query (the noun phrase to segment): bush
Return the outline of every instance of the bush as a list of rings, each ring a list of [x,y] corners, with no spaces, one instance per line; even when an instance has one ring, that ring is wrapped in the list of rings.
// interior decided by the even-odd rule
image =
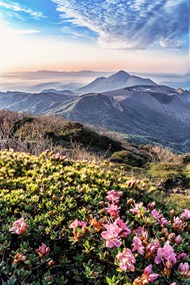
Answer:
[[[122,151],[118,151],[113,153],[110,159],[110,161],[114,162],[127,164],[131,166],[137,167],[141,167],[145,165],[147,163],[148,159],[147,157],[144,157],[141,155],[136,154],[129,151],[123,150]]]
[[[114,169],[105,162],[100,164],[71,161],[58,154],[54,155],[48,152],[42,154],[38,157],[12,151],[0,151],[0,217],[1,221],[0,250],[1,261],[0,268],[0,279],[5,284],[101,284],[114,284],[127,285],[146,284],[147,278],[155,280],[153,284],[170,284],[175,281],[182,285],[187,283],[189,273],[187,263],[190,257],[185,253],[189,253],[189,210],[184,211],[181,216],[177,217],[178,213],[170,212],[162,201],[157,201],[156,207],[148,191],[149,187],[144,181],[136,180],[129,181],[125,173],[120,169]],[[162,260],[160,263],[159,256],[163,252]],[[150,263],[152,266],[152,271],[157,275],[152,275]],[[159,265],[154,264],[157,255],[156,261]],[[124,262],[130,259],[130,263]],[[128,253],[127,260],[124,259]]]
[[[184,170],[182,165],[178,163],[168,162],[159,162],[161,163],[151,164],[150,163],[149,174],[153,177],[158,178],[164,180],[162,181],[170,180],[168,179],[174,180],[178,178],[184,178]]]

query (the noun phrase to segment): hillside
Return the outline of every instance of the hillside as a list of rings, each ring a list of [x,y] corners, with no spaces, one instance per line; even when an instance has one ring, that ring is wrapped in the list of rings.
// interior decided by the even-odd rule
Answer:
[[[190,218],[190,195],[189,191],[190,179],[190,155],[178,155],[167,149],[147,145],[139,147],[111,137],[107,134],[100,134],[86,126],[76,122],[70,122],[54,116],[30,116],[8,111],[0,111],[0,229],[1,233],[0,242],[0,277],[3,285],[8,284],[20,285],[25,284],[48,284],[52,285],[69,284],[104,284],[135,285],[147,270],[153,270],[155,279],[161,285],[165,285],[166,278],[171,282],[177,281],[180,285],[186,285],[189,278],[189,271],[187,270],[181,274],[181,261],[175,261],[170,271],[165,271],[167,264],[165,258],[159,265],[154,261],[158,254],[167,247],[176,259],[183,251],[183,263],[187,264],[190,258],[188,249]],[[133,259],[133,270],[123,269],[119,255],[127,251]],[[135,246],[136,242],[140,243],[141,252]],[[156,246],[154,251],[150,253],[150,246]]]

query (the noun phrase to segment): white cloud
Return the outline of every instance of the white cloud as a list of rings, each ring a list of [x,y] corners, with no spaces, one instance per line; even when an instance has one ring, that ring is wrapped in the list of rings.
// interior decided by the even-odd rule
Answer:
[[[157,1],[143,0],[99,0],[95,1],[79,0],[51,0],[57,4],[57,9],[60,13],[63,21],[68,21],[75,25],[86,27],[98,33],[99,37],[98,41],[100,45],[107,48],[136,49],[144,49],[153,44],[161,43],[161,47],[165,47],[178,48],[182,46],[181,37],[188,33],[188,23],[189,17],[188,4],[188,0],[161,0]]]
[[[36,11],[27,7],[19,5],[18,3],[11,1],[0,1],[0,7],[1,7],[12,10],[12,11],[16,12],[20,13],[18,12],[23,12],[27,14],[28,14],[34,18],[43,18],[44,16],[42,12],[40,11]]]

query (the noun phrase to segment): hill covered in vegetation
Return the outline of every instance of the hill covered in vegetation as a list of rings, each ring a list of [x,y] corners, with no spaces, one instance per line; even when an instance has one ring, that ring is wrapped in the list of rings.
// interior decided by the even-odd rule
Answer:
[[[99,134],[83,125],[62,120],[56,117],[30,117],[25,114],[20,114],[4,111],[1,115],[0,125],[1,137],[0,164],[0,260],[0,280],[3,285],[12,284],[16,285],[25,284],[107,284],[112,285],[173,284],[187,285],[189,281],[190,274],[189,269],[190,208],[188,192],[190,172],[190,159],[188,155],[182,156],[165,149],[149,146],[137,147],[112,138],[106,134]]]

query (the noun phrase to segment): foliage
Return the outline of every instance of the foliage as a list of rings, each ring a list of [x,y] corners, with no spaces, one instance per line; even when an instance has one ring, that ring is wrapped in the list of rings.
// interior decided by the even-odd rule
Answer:
[[[159,178],[165,181],[169,179],[183,178],[184,176],[184,170],[181,164],[174,162],[160,162],[158,163],[152,164],[150,165],[149,174],[153,177]]]
[[[155,279],[152,274],[160,274],[152,283],[162,285],[177,282],[176,284],[185,285],[188,279],[186,264],[189,260],[189,256],[183,254],[183,258],[178,254],[190,252],[188,243],[189,237],[189,231],[188,210],[179,217],[180,221],[173,218],[179,213],[169,212],[169,207],[164,205],[163,201],[156,201],[155,207],[150,190],[151,186],[148,181],[130,180],[121,169],[117,169],[105,162],[99,164],[75,161],[69,160],[59,154],[54,155],[47,151],[38,157],[23,153],[17,153],[12,150],[0,152],[0,243],[0,278],[3,284],[12,284],[16,285],[25,284],[106,284],[135,285],[139,278]],[[158,249],[148,257],[148,245],[158,238],[160,249],[164,248],[168,240],[174,251],[172,268],[164,262],[155,265],[154,259],[158,253]],[[130,270],[133,266],[123,270],[121,263],[127,252],[131,254],[131,260],[135,267],[134,272]],[[112,241],[105,232],[114,227],[118,231],[114,232],[117,246],[110,246]],[[145,253],[139,252],[141,246]],[[151,213],[156,208],[159,212]],[[173,253],[172,249],[168,247],[166,248]],[[148,267],[152,262],[153,268]],[[127,247],[131,251],[124,251]],[[118,222],[119,217],[123,222]]]

